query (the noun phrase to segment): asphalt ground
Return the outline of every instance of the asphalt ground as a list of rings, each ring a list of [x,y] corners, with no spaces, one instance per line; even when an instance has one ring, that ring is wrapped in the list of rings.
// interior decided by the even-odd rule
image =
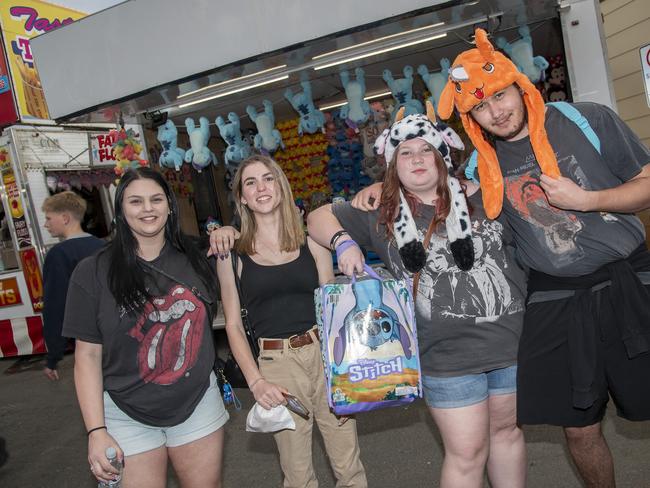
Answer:
[[[33,358],[17,362],[16,358],[0,359],[0,436],[5,438],[10,458],[0,470],[0,488],[72,488],[97,486],[89,472],[86,457],[86,438],[74,390],[73,379],[73,355],[67,355],[60,366],[61,381],[55,383],[48,380],[41,373],[43,358]],[[419,401],[405,408],[394,408],[365,413],[357,417],[362,460],[366,468],[370,487],[437,487],[442,458],[441,440],[423,402]],[[280,487],[282,479],[272,435],[245,433],[245,417],[254,402],[249,391],[237,389],[242,405],[240,412],[229,406],[231,418],[226,427],[223,487]],[[617,418],[611,404],[604,423],[604,429],[615,459],[618,488],[650,488],[650,422],[634,423]],[[528,488],[570,488],[582,486],[568,459],[561,429],[547,426],[525,427],[528,453]],[[320,436],[315,434],[313,453],[315,467],[321,488],[330,488],[336,485],[329,467]],[[179,486],[170,468],[168,487],[175,488]]]

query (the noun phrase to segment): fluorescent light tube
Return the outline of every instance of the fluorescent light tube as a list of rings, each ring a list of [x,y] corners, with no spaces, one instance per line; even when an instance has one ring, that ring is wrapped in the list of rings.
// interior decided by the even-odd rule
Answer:
[[[438,23],[423,27],[401,32],[392,35],[386,36],[369,41],[357,44],[322,54],[312,57],[312,60],[320,59],[320,58],[349,50],[376,43],[392,38],[405,36],[411,33],[442,26],[445,22],[440,22]]]
[[[275,67],[264,70],[247,75],[227,80],[221,82],[197,89],[190,92],[184,94],[178,95],[177,99],[189,96],[203,91],[227,84],[237,81],[239,81],[274,71],[279,69],[286,68],[288,65],[281,65]]]
[[[183,104],[180,104],[176,107],[183,108],[200,103],[218,98],[224,97],[233,94],[265,85],[288,79],[290,75],[281,76],[246,86],[223,92]]]
[[[350,62],[388,52],[411,46],[419,44],[437,39],[446,37],[447,33],[445,32],[421,39],[396,45],[354,56],[346,58],[320,65],[314,66],[314,70],[318,70]]]
[[[344,101],[335,103],[327,105],[321,106],[320,105],[319,110],[326,110],[338,107],[344,105],[349,102],[346,100]],[[391,91],[386,91],[379,93],[375,94],[364,97],[364,100],[369,100],[382,97],[385,96],[391,95]]]

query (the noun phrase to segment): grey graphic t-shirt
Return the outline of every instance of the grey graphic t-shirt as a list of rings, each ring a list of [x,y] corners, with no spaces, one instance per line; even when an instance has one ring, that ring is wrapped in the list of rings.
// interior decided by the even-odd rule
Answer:
[[[443,235],[434,233],[429,246],[426,265],[421,274],[416,301],[416,317],[422,370],[424,374],[435,376],[456,376],[484,372],[516,364],[517,349],[523,318],[525,287],[525,274],[516,264],[501,222],[488,220],[483,210],[480,191],[468,198],[473,208],[472,225],[475,260],[473,268],[466,272],[459,269],[453,259],[447,238]],[[398,279],[411,274],[404,269],[395,242],[386,240],[385,227],[377,224],[378,213],[354,210],[347,202],[333,205],[333,211],[342,225],[360,245],[376,252],[389,270]],[[419,216],[414,217],[422,241],[435,209],[431,206],[422,205]]]
[[[528,137],[514,142],[497,142],[497,152],[504,177],[505,194],[503,211],[499,219],[511,225],[514,232],[518,255],[522,263],[532,268],[554,276],[579,276],[591,273],[606,264],[626,257],[645,240],[644,226],[635,215],[617,213],[565,211],[551,206],[539,184],[541,174]],[[645,164],[650,163],[650,151],[610,108],[592,103],[576,103],[575,106],[587,120],[600,139],[602,156],[593,147],[577,125],[553,107],[548,107],[545,125],[551,145],[555,150],[561,173],[589,191],[615,187],[637,175]]]

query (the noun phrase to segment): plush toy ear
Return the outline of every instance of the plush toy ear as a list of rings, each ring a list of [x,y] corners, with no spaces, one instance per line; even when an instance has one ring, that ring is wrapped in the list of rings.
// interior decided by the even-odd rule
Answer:
[[[383,155],[385,151],[385,146],[387,141],[390,134],[390,128],[386,128],[376,140],[373,147],[375,153],[379,155]]]
[[[454,105],[454,88],[452,82],[448,81],[441,93],[438,103],[438,114],[442,119],[446,120],[450,118],[453,111]]]
[[[433,106],[429,100],[427,100],[425,106],[426,104],[426,113],[427,117],[433,124],[437,124],[437,120]]]
[[[442,132],[441,130],[441,135],[449,147],[454,148],[454,149],[463,150],[465,147],[460,137],[451,127],[447,126]]]

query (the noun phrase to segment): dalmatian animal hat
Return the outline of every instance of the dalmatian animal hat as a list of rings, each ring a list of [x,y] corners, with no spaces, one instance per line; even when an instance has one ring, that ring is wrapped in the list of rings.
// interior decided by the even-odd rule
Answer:
[[[446,228],[452,254],[458,267],[465,271],[471,269],[474,261],[474,250],[471,235],[471,224],[465,195],[457,178],[453,176],[454,170],[450,155],[450,147],[462,150],[464,146],[460,138],[450,127],[437,122],[433,106],[427,101],[427,115],[415,114],[403,117],[404,109],[400,109],[392,126],[384,131],[377,139],[374,146],[376,153],[384,155],[387,165],[391,163],[394,153],[402,142],[416,138],[422,139],[430,144],[440,153],[448,170],[447,183],[451,199],[449,213],[446,219]],[[399,213],[393,224],[394,234],[405,269],[413,273],[420,271],[426,263],[426,251],[421,241],[407,201],[402,191],[400,191]]]

